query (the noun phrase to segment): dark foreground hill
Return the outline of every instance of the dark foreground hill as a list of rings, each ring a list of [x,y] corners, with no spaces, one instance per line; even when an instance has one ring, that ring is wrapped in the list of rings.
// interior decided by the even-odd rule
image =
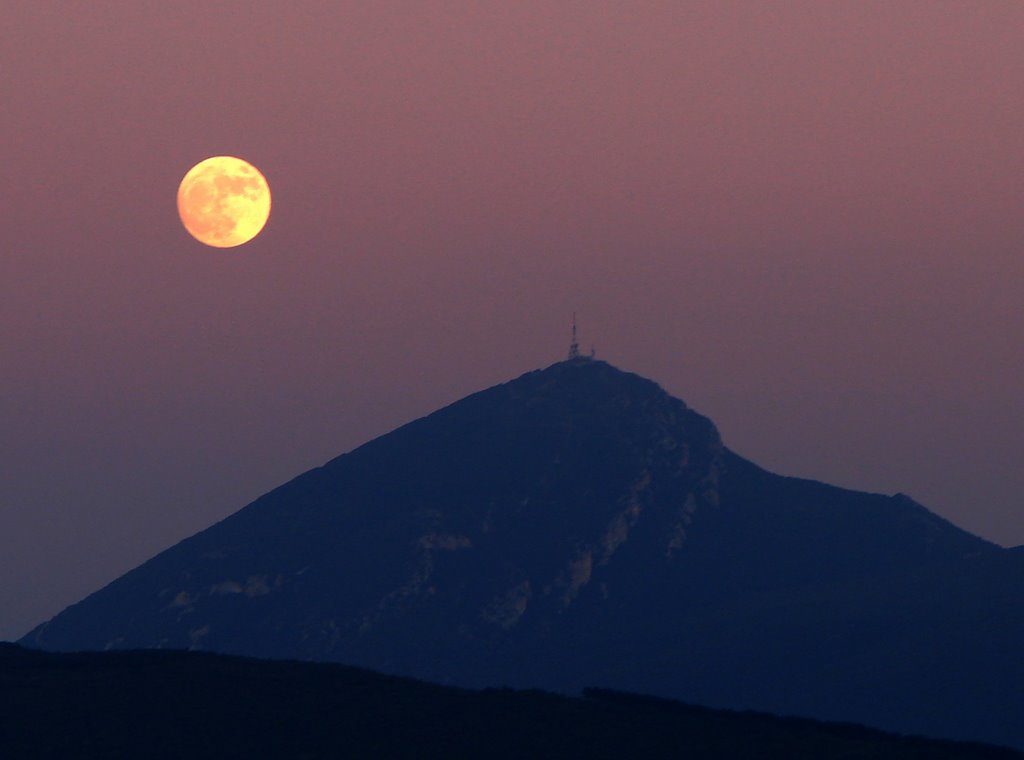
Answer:
[[[381,675],[344,666],[259,660],[196,653],[145,651],[111,653],[49,654],[0,644],[0,756],[15,758],[269,758],[622,758],[626,757],[745,758],[879,758],[900,759],[1019,758],[1019,753],[998,748],[895,736],[856,726],[711,710],[662,700],[596,691],[578,699],[535,691],[488,690],[476,692]]]
[[[340,662],[454,685],[535,687],[573,693],[588,685],[670,697],[694,703],[857,722],[896,731],[1024,747],[1024,554],[992,545],[944,521],[907,497],[866,494],[768,473],[724,447],[713,424],[651,382],[598,361],[581,359],[557,364],[473,395],[365,445],[274,490],[239,512],[159,555],[30,633],[22,643],[43,649],[188,648],[266,657]]]

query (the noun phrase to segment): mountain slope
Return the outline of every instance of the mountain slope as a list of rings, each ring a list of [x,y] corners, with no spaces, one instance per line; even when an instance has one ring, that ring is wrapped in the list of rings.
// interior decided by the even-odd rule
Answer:
[[[27,635],[24,643],[49,649],[190,648],[259,656],[336,661],[463,686],[516,685],[571,691],[594,684],[714,704],[868,722],[885,728],[1024,745],[1024,668],[1012,642],[1024,639],[1024,603],[1019,599],[1024,560],[952,526],[905,497],[865,494],[769,473],[724,448],[712,423],[649,381],[597,361],[581,359],[557,364],[463,399],[296,478],[213,527],[169,549]]]

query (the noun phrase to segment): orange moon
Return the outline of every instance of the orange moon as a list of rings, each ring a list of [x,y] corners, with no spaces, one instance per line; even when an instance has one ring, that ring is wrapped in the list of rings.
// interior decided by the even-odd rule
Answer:
[[[217,156],[203,160],[188,171],[180,183],[177,196],[178,211],[184,227],[194,238],[207,245],[219,248],[233,247],[246,243],[260,233],[269,218],[271,201],[269,185],[263,175],[251,164],[239,158],[228,156]]]

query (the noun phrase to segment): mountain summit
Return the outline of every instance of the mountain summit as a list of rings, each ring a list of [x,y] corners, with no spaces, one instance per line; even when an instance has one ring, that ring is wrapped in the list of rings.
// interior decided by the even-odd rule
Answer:
[[[719,706],[750,708],[869,723],[883,728],[1024,746],[1024,666],[1017,650],[1024,637],[1024,557],[967,534],[906,497],[866,494],[768,473],[725,448],[713,424],[654,383],[597,360],[576,357],[467,397],[302,475],[199,534],[167,550],[28,634],[22,643],[46,649],[189,648],[258,656],[335,661],[462,686],[535,686],[570,691],[589,685],[653,693]]]

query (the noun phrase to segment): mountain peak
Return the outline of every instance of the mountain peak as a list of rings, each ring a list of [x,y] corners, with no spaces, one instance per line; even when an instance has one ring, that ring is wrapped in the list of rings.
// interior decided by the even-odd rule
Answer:
[[[562,393],[583,392],[590,400],[599,400],[603,397],[622,397],[629,395],[666,398],[677,404],[682,403],[677,399],[673,399],[655,382],[636,374],[622,370],[603,360],[583,356],[559,361],[544,368],[527,372],[515,379],[480,393],[485,393],[507,386],[523,386],[523,390],[532,393],[553,392],[557,394]]]
[[[632,420],[619,419],[617,424],[626,426],[621,432],[637,432],[645,424],[669,425],[685,423],[689,431],[706,437],[708,445],[721,447],[717,432],[710,420],[689,410],[684,402],[671,396],[653,381],[620,369],[604,361],[585,357],[560,361],[545,368],[527,372],[515,379],[471,395],[411,424],[418,425],[428,420],[446,419],[463,414],[478,415],[479,424],[507,424],[504,415],[524,415],[533,422],[549,425],[557,418],[571,416],[591,417],[595,419],[625,416]],[[542,415],[551,415],[552,419],[541,420]]]
[[[608,594],[622,554],[654,557],[666,564],[680,551],[695,513],[714,504],[722,446],[713,424],[649,380],[594,359],[576,357],[469,396],[347,453],[271,492],[224,521],[174,547],[28,636],[37,645],[60,647],[168,646],[353,661],[376,661],[377,654],[356,655],[382,630],[396,636],[410,613],[424,618],[418,625],[505,634],[515,628],[543,629],[594,594]],[[130,606],[149,609],[145,616],[128,612],[121,596],[132,595]],[[77,620],[89,610],[89,618],[108,620],[82,629]],[[467,644],[454,638],[443,643],[456,651]],[[275,619],[286,609],[290,619]]]
[[[851,720],[902,730],[979,738],[1002,736],[950,728],[1006,711],[1024,670],[975,640],[977,631],[995,632],[1015,648],[1024,634],[1024,607],[998,590],[1017,586],[997,580],[1020,571],[1022,555],[999,549],[947,523],[908,499],[868,494],[769,473],[724,448],[714,425],[653,382],[595,359],[575,357],[480,391],[346,453],[282,485],[228,518],[165,551],[30,633],[22,642],[50,649],[189,648],[258,656],[336,661],[463,686],[515,685],[570,690],[593,684],[714,704]],[[922,690],[939,673],[972,687],[970,715],[962,710],[965,699],[937,686]],[[866,684],[886,683],[886,699],[880,701]]]

